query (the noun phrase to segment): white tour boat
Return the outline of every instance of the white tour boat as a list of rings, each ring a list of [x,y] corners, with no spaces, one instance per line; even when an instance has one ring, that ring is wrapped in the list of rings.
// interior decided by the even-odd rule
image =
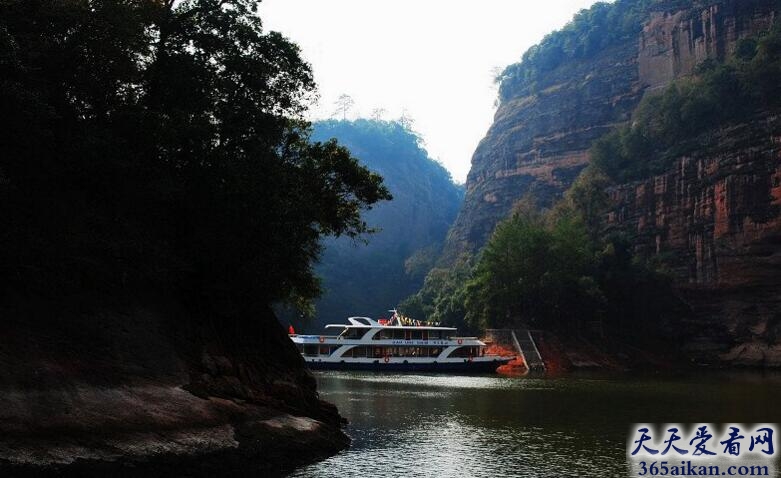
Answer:
[[[349,324],[328,324],[325,329],[339,329],[339,335],[308,335],[290,334],[291,340],[295,343],[310,369],[364,370],[464,372],[493,372],[499,366],[508,362],[514,358],[486,354],[486,344],[475,337],[455,337],[457,328],[433,326],[403,317],[394,310],[391,319],[378,321],[367,317],[348,317]]]

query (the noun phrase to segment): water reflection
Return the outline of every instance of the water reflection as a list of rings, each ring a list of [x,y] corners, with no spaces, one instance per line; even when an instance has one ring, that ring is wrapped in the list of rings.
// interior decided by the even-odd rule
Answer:
[[[347,431],[353,439],[353,447],[334,457],[296,472],[293,477],[342,477],[369,474],[387,477],[418,476],[507,477],[589,476],[610,477],[629,476],[625,446],[631,423],[773,423],[781,421],[776,404],[781,388],[780,377],[739,374],[670,379],[615,377],[522,378],[325,372],[317,375],[323,398],[336,404],[350,422]]]

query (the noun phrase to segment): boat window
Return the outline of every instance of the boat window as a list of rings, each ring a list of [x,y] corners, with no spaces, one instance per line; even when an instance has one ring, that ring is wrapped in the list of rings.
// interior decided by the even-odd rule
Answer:
[[[374,340],[380,340],[393,339],[394,337],[394,330],[383,329],[374,335]]]
[[[318,346],[314,344],[306,344],[308,345],[304,345],[303,355],[307,356],[317,356],[318,354]]]
[[[340,346],[334,345],[320,345],[317,351],[319,356],[329,356],[333,354]]]
[[[359,347],[354,347],[349,351],[345,354],[345,356],[358,358],[361,357],[366,357],[367,355],[367,347],[361,346],[357,346]]]
[[[369,329],[357,328],[346,328],[344,332],[339,336],[345,339],[359,339],[363,337],[368,330]]]
[[[414,358],[418,357],[423,358],[438,357],[442,351],[442,347],[429,347],[423,346],[419,347],[403,346],[398,346],[394,347],[374,347],[368,350],[369,354],[366,356],[375,358],[390,357],[401,357]]]
[[[458,348],[451,353],[449,357],[461,357],[465,358],[478,356],[479,352],[479,347],[468,346],[464,346]]]

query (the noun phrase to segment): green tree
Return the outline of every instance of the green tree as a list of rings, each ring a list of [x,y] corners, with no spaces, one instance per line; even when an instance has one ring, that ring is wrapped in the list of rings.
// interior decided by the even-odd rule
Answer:
[[[403,312],[461,327],[463,318],[467,327],[476,332],[486,328],[531,327],[557,332],[564,336],[589,337],[596,330],[601,330],[619,343],[652,344],[661,337],[667,339],[681,335],[676,330],[677,321],[687,310],[677,298],[661,261],[653,262],[635,254],[629,237],[613,232],[608,234],[603,218],[610,205],[605,190],[610,181],[596,170],[585,170],[565,195],[551,210],[541,211],[527,198],[517,204],[511,217],[500,223],[476,261],[462,260],[449,269],[435,268],[430,271],[421,290],[402,303]],[[592,329],[592,323],[600,323],[603,327]]]
[[[532,213],[517,212],[509,219],[499,224],[491,238],[482,251],[473,275],[466,288],[466,320],[474,325],[482,327],[505,327],[522,324],[553,329],[568,327],[577,328],[579,322],[597,315],[601,293],[592,278],[594,255],[585,225],[577,213],[560,211],[557,215],[544,216]]]
[[[470,256],[465,255],[458,258],[452,266],[448,268],[435,267],[429,271],[420,290],[406,299],[399,305],[399,309],[406,315],[421,318],[436,323],[461,328],[466,327],[467,330],[478,331],[472,325],[464,321],[466,313],[465,304],[466,285],[472,275],[473,261]]]
[[[341,94],[334,103],[336,109],[333,115],[341,115],[343,121],[347,119],[347,115],[354,105],[354,101],[351,96],[345,94]]]
[[[11,0],[0,3],[0,101],[4,114],[0,121],[0,168],[6,184],[0,187],[0,264],[5,292],[72,294],[84,290],[158,289],[178,292],[203,315],[239,321],[247,319],[255,307],[279,301],[305,305],[320,292],[312,267],[323,235],[360,236],[368,231],[360,212],[390,196],[377,175],[362,167],[348,151],[334,142],[309,143],[310,129],[301,117],[315,91],[310,68],[301,58],[298,47],[277,33],[264,33],[254,0],[199,0],[147,2]]]
[[[524,53],[520,62],[507,67],[495,78],[500,82],[499,95],[501,100],[533,94],[543,89],[553,81],[556,75],[550,75],[552,71],[570,62],[592,57],[599,52],[616,45],[635,39],[647,17],[647,7],[658,0],[618,0],[612,3],[598,2],[592,6],[577,13],[572,20],[560,30],[547,35],[540,43],[530,48]]]

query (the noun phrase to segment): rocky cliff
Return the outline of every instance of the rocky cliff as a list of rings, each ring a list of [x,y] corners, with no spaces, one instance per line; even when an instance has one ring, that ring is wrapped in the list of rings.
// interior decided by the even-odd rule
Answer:
[[[450,232],[443,257],[445,261],[451,261],[464,251],[473,252],[485,242],[499,220],[506,217],[515,202],[525,195],[531,194],[540,206],[547,207],[565,191],[588,163],[588,150],[593,142],[621,122],[627,121],[642,96],[643,89],[638,76],[637,44],[625,42],[612,45],[587,59],[566,62],[546,73],[532,86],[524,84],[502,100],[489,131],[474,153],[470,172],[467,178],[464,204]]]
[[[716,1],[705,7],[695,4],[692,8],[680,9],[672,8],[649,11],[649,18],[642,27],[637,53],[638,79],[641,85],[650,92],[664,87],[677,78],[692,74],[697,66],[707,59],[722,61],[734,53],[740,40],[770,29],[775,22],[779,3],[771,0]]]
[[[242,328],[241,333],[218,332],[206,322],[185,329],[181,327],[183,316],[191,323],[192,313],[166,298],[138,297],[132,300],[78,300],[68,304],[40,300],[34,305],[11,306],[7,300],[0,309],[2,342],[0,346],[0,473],[4,476],[247,476],[260,473],[278,475],[291,468],[332,454],[348,445],[348,440],[341,430],[341,419],[333,406],[318,400],[314,378],[304,369],[301,358],[269,310],[258,314],[255,328]]]
[[[712,146],[689,156],[679,158],[668,172],[634,183],[617,186],[609,191],[612,207],[608,215],[608,223],[631,234],[637,250],[648,255],[661,255],[672,269],[678,283],[678,288],[691,305],[694,314],[689,322],[696,340],[688,346],[691,356],[709,362],[723,360],[740,364],[781,365],[781,346],[776,344],[781,334],[781,152],[781,118],[776,115],[761,115],[750,122],[725,128],[709,141]]]
[[[632,35],[607,42],[590,54],[563,54],[569,43],[583,39],[565,28],[559,47],[555,33],[529,54],[503,78],[502,99],[493,125],[473,156],[464,206],[450,233],[442,261],[446,263],[465,251],[473,252],[483,245],[498,221],[504,218],[518,200],[530,194],[541,208],[550,206],[589,162],[589,149],[594,141],[616,125],[628,121],[642,98],[691,73],[706,59],[722,61],[737,50],[741,39],[755,36],[773,26],[781,6],[773,0],[650,1],[622,19],[639,23],[625,27]],[[780,156],[778,152],[778,119],[773,112],[763,112],[747,123],[721,130],[715,138],[708,138],[709,150],[679,159],[667,173],[631,184],[619,185],[610,192],[613,205],[609,218],[611,226],[628,231],[634,236],[637,250],[652,255],[663,254],[674,272],[678,287],[694,308],[692,327],[698,339],[691,346],[692,354],[710,362],[722,359],[737,363],[770,363],[781,365],[781,355],[774,345],[777,323],[781,317],[778,265],[781,212],[778,206]],[[604,22],[593,28],[619,28],[620,15],[610,15],[616,8],[632,9],[621,1],[607,8]],[[561,56],[546,69],[544,60]],[[539,52],[547,48],[549,54],[540,60]]]

